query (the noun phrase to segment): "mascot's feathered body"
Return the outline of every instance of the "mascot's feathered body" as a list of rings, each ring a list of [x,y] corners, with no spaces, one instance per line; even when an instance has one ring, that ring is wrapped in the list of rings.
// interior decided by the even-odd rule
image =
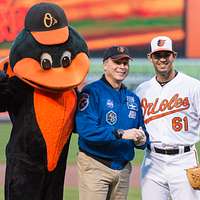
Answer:
[[[9,57],[9,61],[6,60],[1,63],[0,82],[0,112],[8,111],[13,125],[11,135],[6,150],[7,164],[6,168],[5,195],[5,200],[59,200],[63,199],[63,188],[70,134],[72,133],[77,98],[74,90],[86,77],[89,67],[88,51],[86,43],[83,39],[73,28],[69,26],[63,10],[58,5],[47,3],[41,3],[33,6],[28,12],[25,18],[25,27],[17,37],[12,46]]]

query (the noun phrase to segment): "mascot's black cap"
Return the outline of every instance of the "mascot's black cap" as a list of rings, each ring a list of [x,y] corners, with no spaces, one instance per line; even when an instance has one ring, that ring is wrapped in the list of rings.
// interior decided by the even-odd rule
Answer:
[[[58,44],[66,42],[69,36],[68,23],[64,10],[62,8],[55,4],[49,3],[39,3],[30,8],[25,18],[25,30],[30,31],[32,35],[36,40],[38,42],[45,45],[51,45]]]
[[[122,46],[113,46],[109,48],[104,52],[103,61],[103,62],[109,58],[113,59],[111,60],[116,60],[124,58],[128,58],[128,59],[132,60],[132,57],[131,57],[127,48]]]

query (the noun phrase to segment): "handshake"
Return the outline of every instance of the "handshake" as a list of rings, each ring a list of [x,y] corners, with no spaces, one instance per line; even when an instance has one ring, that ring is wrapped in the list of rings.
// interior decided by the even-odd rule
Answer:
[[[118,130],[118,134],[122,134],[120,136],[120,138],[128,140],[133,140],[136,146],[140,146],[145,144],[146,140],[146,136],[144,132],[141,127],[138,129],[134,128],[125,130]]]

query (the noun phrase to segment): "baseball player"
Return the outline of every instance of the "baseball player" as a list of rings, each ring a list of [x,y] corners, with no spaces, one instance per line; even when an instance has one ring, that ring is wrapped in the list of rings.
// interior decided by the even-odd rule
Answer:
[[[199,142],[200,122],[200,106],[199,102],[200,96],[200,82],[195,79],[175,70],[173,64],[177,54],[172,47],[172,41],[169,37],[163,36],[152,38],[151,45],[151,51],[148,55],[148,59],[152,62],[155,70],[155,76],[150,80],[139,85],[136,91],[140,98],[143,111],[145,124],[150,137],[150,143],[147,148],[141,170],[141,177],[142,199],[145,200],[149,200],[149,196],[151,193],[151,199],[156,200],[167,200],[170,196],[174,200],[200,200],[200,191],[194,190],[189,183],[186,174],[186,169],[196,166],[198,165],[197,154],[195,148],[195,143]]]

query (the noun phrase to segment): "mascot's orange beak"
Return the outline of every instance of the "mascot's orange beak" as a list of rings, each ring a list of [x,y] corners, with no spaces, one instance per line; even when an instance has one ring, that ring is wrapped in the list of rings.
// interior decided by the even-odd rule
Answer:
[[[46,70],[42,69],[39,62],[31,58],[25,58],[21,60],[16,63],[13,70],[16,75],[21,79],[34,87],[41,89],[53,91],[52,90],[56,91],[59,90],[64,90],[77,87],[85,78],[89,70],[89,59],[87,55],[82,52],[78,54],[77,54],[75,58],[72,61],[71,65],[65,68],[61,67],[53,68]]]

